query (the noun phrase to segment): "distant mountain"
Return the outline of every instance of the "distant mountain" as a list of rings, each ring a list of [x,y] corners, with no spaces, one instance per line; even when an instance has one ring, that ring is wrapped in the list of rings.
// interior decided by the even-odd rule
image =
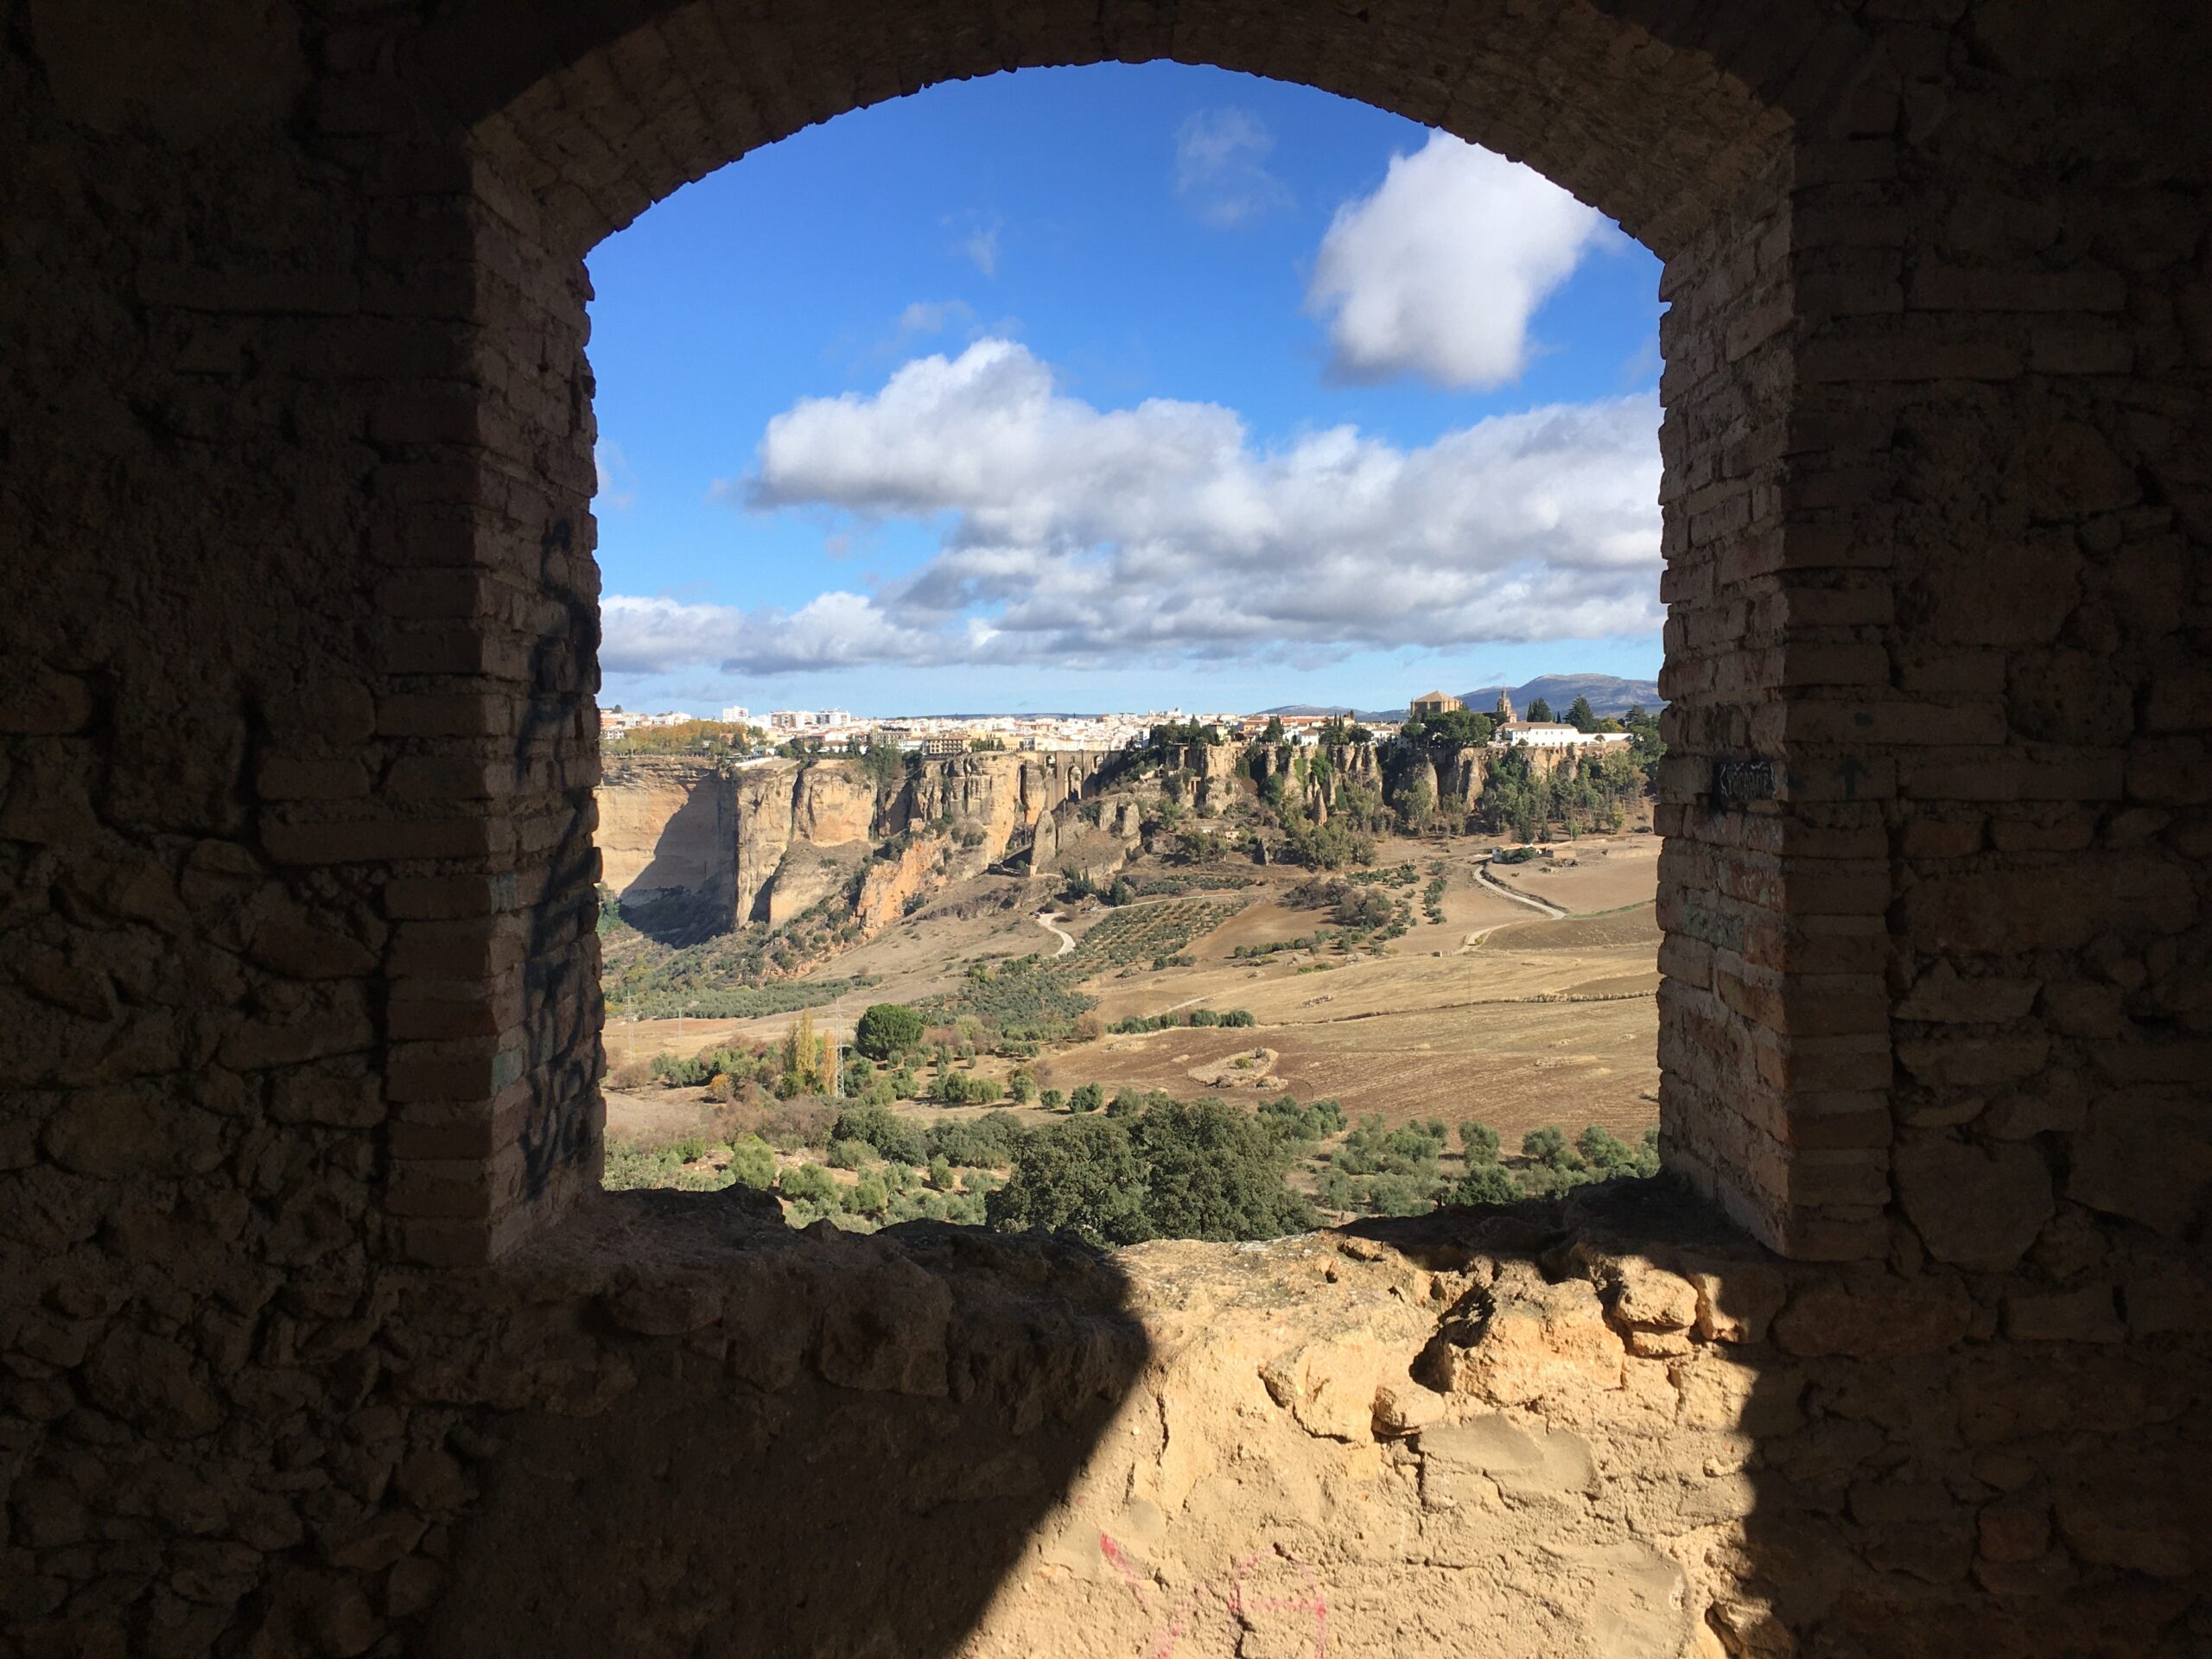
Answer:
[[[1586,697],[1595,715],[1613,716],[1637,705],[1650,712],[1664,705],[1656,682],[1624,679],[1599,674],[1571,674],[1539,677],[1518,687],[1490,686],[1459,695],[1470,709],[1487,713],[1494,708],[1501,690],[1509,690],[1516,711],[1525,718],[1529,705],[1541,697],[1550,704],[1556,716],[1562,718],[1577,696]]]
[[[1656,683],[1593,674],[1541,676],[1521,686],[1508,688],[1491,686],[1460,695],[1469,709],[1485,714],[1494,709],[1501,689],[1510,691],[1516,713],[1525,717],[1530,703],[1540,698],[1548,702],[1556,715],[1561,718],[1578,696],[1588,697],[1593,713],[1600,716],[1616,715],[1638,705],[1650,711],[1664,706]],[[1406,715],[1406,706],[1378,709],[1353,709],[1342,706],[1294,704],[1263,709],[1262,715],[1344,715],[1361,721],[1399,720]]]

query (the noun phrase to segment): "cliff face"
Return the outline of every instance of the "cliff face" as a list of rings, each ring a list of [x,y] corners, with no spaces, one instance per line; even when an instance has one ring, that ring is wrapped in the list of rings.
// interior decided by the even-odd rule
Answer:
[[[1047,812],[1083,798],[1110,756],[1071,751],[1068,753],[982,753],[925,762],[911,778],[900,804],[903,818],[893,830],[916,829],[947,820],[963,840],[982,834],[980,868],[1030,845],[1038,823]]]
[[[876,825],[875,791],[857,768],[837,763],[811,765],[779,760],[745,768],[727,779],[735,799],[733,823],[733,909],[724,925],[751,920],[781,922],[832,889],[836,878],[823,876],[824,860],[814,855],[831,848],[852,850],[851,864],[865,856]],[[780,894],[772,891],[790,861],[791,890]]]
[[[735,908],[737,798],[711,765],[683,759],[656,757],[607,763],[596,797],[602,880],[624,903],[626,912],[658,938],[690,938],[726,931]]]
[[[1205,817],[1217,815],[1236,800],[1240,791],[1255,791],[1280,774],[1288,798],[1298,803],[1316,823],[1325,823],[1338,805],[1338,791],[1350,784],[1389,796],[1405,785],[1414,768],[1426,767],[1434,801],[1458,800],[1471,808],[1482,797],[1492,756],[1482,747],[1431,756],[1407,756],[1394,752],[1386,772],[1382,751],[1373,745],[1344,744],[1322,751],[1228,744],[1185,746],[1174,751],[1167,772],[1166,792]],[[1555,768],[1558,756],[1541,753],[1531,755],[1531,763],[1545,772]]]
[[[776,760],[728,770],[699,760],[653,757],[609,762],[598,796],[603,879],[639,924],[662,938],[703,937],[752,920],[779,925],[848,883],[883,843],[903,833],[917,838],[892,861],[890,876],[870,870],[862,889],[862,927],[871,933],[897,916],[905,900],[931,885],[956,880],[1040,844],[1046,851],[1036,868],[1048,871],[1061,833],[1054,817],[1094,787],[1109,756],[1096,753],[1007,753],[960,755],[922,762],[897,791],[883,798],[856,764]],[[927,856],[912,855],[925,840]]]

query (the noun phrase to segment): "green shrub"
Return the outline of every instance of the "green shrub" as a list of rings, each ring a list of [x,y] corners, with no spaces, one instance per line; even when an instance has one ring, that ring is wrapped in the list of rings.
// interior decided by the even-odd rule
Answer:
[[[1251,1117],[1215,1098],[1151,1105],[1134,1121],[1130,1140],[1145,1167],[1147,1221],[1153,1236],[1214,1240],[1261,1239],[1311,1229],[1317,1222],[1310,1206],[1283,1183],[1284,1162],[1279,1147]]]
[[[1447,1201],[1455,1205],[1485,1205],[1511,1203],[1524,1195],[1514,1178],[1499,1162],[1489,1161],[1474,1164],[1451,1188]]]
[[[1030,1136],[1015,1150],[1013,1176],[1005,1186],[988,1193],[985,1210],[990,1224],[1002,1230],[1071,1230],[1095,1244],[1130,1243],[1152,1236],[1144,1212],[1143,1170],[1126,1129],[1117,1122],[1086,1116],[1056,1130]]]
[[[1234,1239],[1272,1237],[1313,1225],[1312,1208],[1284,1185],[1284,1160],[1279,1145],[1249,1116],[1214,1098],[1183,1103],[1146,1096],[1153,1102],[1132,1116],[1078,1117],[1062,1128],[1030,1135],[1016,1151],[1012,1178],[986,1201],[990,1223],[1004,1230],[1071,1230],[1096,1243],[1125,1243],[1152,1236]]]
[[[777,1184],[781,1196],[794,1202],[820,1204],[829,1202],[835,1198],[839,1185],[821,1166],[804,1163],[782,1171]]]
[[[924,1029],[924,1017],[914,1008],[898,1003],[874,1004],[862,1014],[855,1027],[855,1045],[863,1055],[878,1061],[892,1061],[920,1044]]]
[[[1046,1110],[1058,1112],[1066,1103],[1066,1095],[1059,1089],[1047,1089],[1043,1090],[1039,1103]]]
[[[919,1164],[927,1157],[923,1135],[913,1127],[884,1106],[861,1103],[849,1106],[840,1113],[831,1131],[832,1139],[863,1142],[885,1159],[910,1165]]]
[[[1522,1156],[1535,1163],[1561,1173],[1580,1170],[1584,1166],[1581,1157],[1570,1145],[1563,1131],[1555,1126],[1547,1126],[1527,1132],[1523,1138],[1521,1149]]]
[[[754,1190],[766,1190],[775,1184],[777,1166],[773,1153],[766,1144],[757,1136],[745,1135],[732,1143],[729,1172],[735,1183]]]
[[[1144,1090],[1125,1089],[1117,1092],[1105,1109],[1109,1116],[1120,1118],[1134,1116],[1155,1106],[1172,1104],[1172,1097],[1165,1090]]]
[[[1309,1106],[1301,1106],[1290,1092],[1274,1099],[1262,1102],[1255,1114],[1255,1122],[1277,1144],[1287,1149],[1300,1149],[1344,1129],[1346,1118],[1340,1103],[1333,1099],[1319,1100]]]
[[[602,1183],[610,1191],[662,1188],[693,1192],[717,1191],[730,1185],[733,1179],[728,1171],[689,1167],[668,1147],[648,1149],[633,1141],[610,1140],[607,1144]]]
[[[953,1184],[952,1168],[949,1160],[942,1152],[937,1152],[930,1157],[927,1167],[927,1177],[931,1185],[941,1192],[951,1191]]]
[[[1498,1163],[1502,1140],[1497,1131],[1484,1123],[1469,1119],[1459,1125],[1459,1134],[1466,1160],[1470,1166]]]
[[[1074,1114],[1084,1114],[1098,1110],[1104,1103],[1104,1093],[1102,1086],[1095,1083],[1087,1083],[1073,1090],[1068,1098],[1068,1110]]]
[[[865,1142],[851,1139],[835,1139],[829,1150],[829,1161],[835,1167],[855,1171],[864,1168],[874,1157],[874,1148]]]
[[[1631,1147],[1600,1126],[1590,1125],[1577,1140],[1576,1149],[1584,1161],[1599,1179],[1647,1178],[1658,1173],[1657,1129],[1648,1130],[1640,1145]]]
[[[1012,1114],[997,1111],[974,1122],[940,1123],[931,1126],[926,1137],[930,1152],[943,1154],[954,1166],[996,1166],[1010,1162],[1014,1148],[1028,1133]]]

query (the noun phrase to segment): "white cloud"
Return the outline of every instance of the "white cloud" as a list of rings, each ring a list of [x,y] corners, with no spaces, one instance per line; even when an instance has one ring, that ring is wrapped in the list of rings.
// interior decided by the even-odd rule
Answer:
[[[1242,108],[1224,107],[1195,112],[1185,121],[1177,137],[1175,177],[1178,194],[1207,223],[1224,228],[1247,223],[1294,203],[1289,188],[1264,164],[1275,143],[1271,132],[1257,117]]]
[[[955,251],[966,258],[985,276],[995,276],[1000,255],[1001,221],[995,217],[986,219],[975,217],[961,222],[946,220],[957,229]]]
[[[918,301],[909,303],[901,313],[897,325],[896,343],[901,346],[917,338],[932,336],[957,328],[972,336],[976,322],[975,309],[965,302],[956,299],[944,301]]]
[[[1307,296],[1308,310],[1328,316],[1333,369],[1349,378],[1372,379],[1411,373],[1441,385],[1477,389],[1510,382],[1526,365],[1529,318],[1546,296],[1569,276],[1585,251],[1609,232],[1602,216],[1531,169],[1439,132],[1413,156],[1395,156],[1375,194],[1339,208],[1319,251]]]
[[[882,663],[940,666],[981,659],[988,654],[992,629],[980,620],[956,627],[919,629],[902,625],[867,594],[833,590],[818,595],[796,610],[683,602],[670,599],[610,595],[602,601],[601,668],[607,674],[662,674],[689,664],[717,664],[725,672],[761,675],[845,668]]]
[[[594,447],[596,481],[594,510],[622,510],[634,505],[637,499],[637,477],[620,447],[611,441],[601,440]]]
[[[608,600],[607,666],[718,660],[735,671],[767,672],[861,664],[1033,663],[1063,665],[1320,657],[1363,648],[1573,638],[1650,631],[1659,625],[1658,403],[1651,393],[1492,417],[1408,450],[1338,426],[1273,448],[1256,447],[1236,411],[1214,404],[1153,399],[1128,410],[1101,410],[1058,390],[1049,368],[1017,343],[995,339],[902,365],[878,393],[804,400],[770,422],[748,480],[720,491],[757,508],[804,507],[944,523],[941,550],[920,569],[869,594],[827,593],[795,612],[744,612],[646,600]]]
[[[660,673],[690,664],[717,660],[728,651],[728,634],[744,614],[734,607],[686,604],[667,598],[608,594],[602,599],[600,663],[605,673]]]

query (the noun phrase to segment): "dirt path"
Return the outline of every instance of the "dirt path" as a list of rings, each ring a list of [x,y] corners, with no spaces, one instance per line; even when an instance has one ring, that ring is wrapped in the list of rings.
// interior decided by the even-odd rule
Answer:
[[[1073,936],[1058,926],[1056,917],[1040,912],[1034,918],[1039,925],[1056,935],[1061,943],[1054,954],[1056,957],[1067,956],[1076,949],[1076,942]]]
[[[1465,935],[1457,954],[1465,954],[1476,950],[1491,935],[1508,928],[1529,925],[1529,922],[1521,918],[1500,922],[1496,922],[1472,931]]]
[[[1487,864],[1476,866],[1475,874],[1479,884],[1514,901],[1537,910],[1549,919],[1560,920],[1567,918],[1570,914],[1566,909],[1510,887],[1490,874]]]

